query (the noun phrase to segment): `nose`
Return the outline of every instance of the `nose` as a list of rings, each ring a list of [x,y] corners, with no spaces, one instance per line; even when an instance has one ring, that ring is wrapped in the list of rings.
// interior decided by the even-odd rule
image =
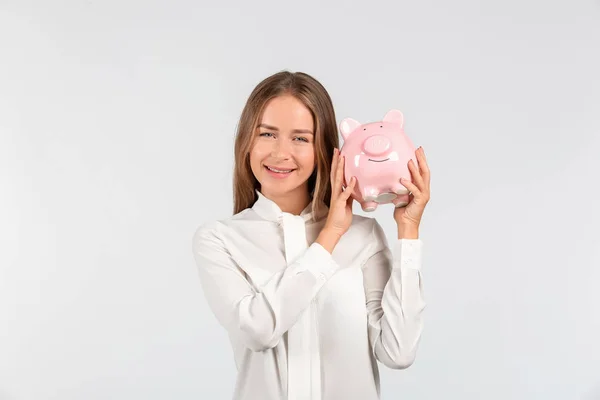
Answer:
[[[365,140],[363,144],[363,151],[370,155],[376,156],[381,155],[385,153],[389,150],[391,146],[391,142],[386,136],[380,135],[373,135]]]
[[[275,140],[272,148],[271,156],[274,158],[281,158],[285,159],[289,158],[290,154],[289,144],[287,144],[285,140],[282,140],[278,138],[279,139]]]

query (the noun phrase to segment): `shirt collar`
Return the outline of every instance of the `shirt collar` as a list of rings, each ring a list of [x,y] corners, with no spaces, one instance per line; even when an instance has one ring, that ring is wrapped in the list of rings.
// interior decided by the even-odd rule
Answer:
[[[276,203],[262,194],[259,190],[255,189],[258,199],[251,208],[262,218],[274,222],[280,222],[284,214],[290,214],[282,211]],[[304,219],[305,222],[312,220],[316,221],[320,220],[328,211],[328,207],[323,202],[320,208],[321,212],[317,211],[318,215],[315,219],[312,210],[312,200],[299,215]]]

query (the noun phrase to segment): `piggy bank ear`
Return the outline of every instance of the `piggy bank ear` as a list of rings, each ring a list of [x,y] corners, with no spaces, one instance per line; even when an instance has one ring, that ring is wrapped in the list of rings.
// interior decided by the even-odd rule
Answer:
[[[401,128],[403,125],[403,116],[402,112],[398,110],[392,109],[386,113],[383,119],[384,122],[394,123],[395,124],[399,124]]]
[[[351,133],[358,127],[362,124],[359,122],[351,118],[345,118],[340,124],[340,130],[345,141]]]

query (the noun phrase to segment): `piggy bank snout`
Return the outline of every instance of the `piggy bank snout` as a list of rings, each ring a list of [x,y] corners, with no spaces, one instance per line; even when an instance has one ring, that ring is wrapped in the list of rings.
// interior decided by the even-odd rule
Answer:
[[[390,139],[383,135],[373,135],[366,139],[363,144],[363,150],[366,154],[377,156],[386,153],[391,148],[391,143]]]

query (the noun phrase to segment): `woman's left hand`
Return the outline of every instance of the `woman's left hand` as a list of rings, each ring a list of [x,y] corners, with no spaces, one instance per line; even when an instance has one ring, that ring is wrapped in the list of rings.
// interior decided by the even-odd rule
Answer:
[[[425,157],[423,148],[419,147],[415,153],[417,158],[418,166],[414,163],[412,159],[408,162],[408,167],[411,174],[412,183],[402,178],[400,183],[408,189],[411,193],[409,197],[409,204],[403,207],[395,208],[394,213],[394,218],[397,224],[399,230],[418,230],[425,207],[429,201],[430,197],[430,171]]]

